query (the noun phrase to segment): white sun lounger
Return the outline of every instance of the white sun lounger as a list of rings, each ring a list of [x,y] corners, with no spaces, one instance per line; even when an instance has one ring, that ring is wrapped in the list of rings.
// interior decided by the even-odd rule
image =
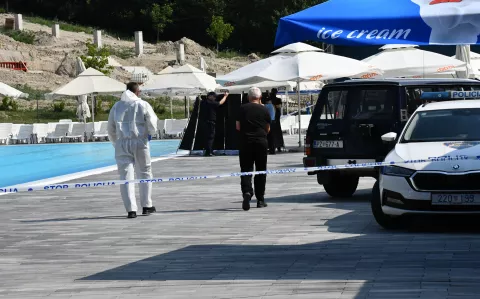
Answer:
[[[158,120],[157,123],[157,139],[163,139],[165,135],[165,120]]]
[[[70,130],[70,124],[66,123],[61,123],[63,124],[57,124],[53,133],[49,133],[46,138],[47,143],[51,141],[53,142],[60,141],[58,142],[63,142],[68,134]]]
[[[186,119],[178,119],[180,120],[172,119],[169,119],[165,120],[165,136],[173,138],[178,138],[182,136],[187,125],[188,120]]]
[[[10,139],[12,135],[12,128],[13,124],[11,123],[0,123],[0,144],[3,144],[8,145]]]
[[[94,132],[93,136],[93,140],[96,141],[98,139],[103,139],[107,140],[108,138],[108,122],[101,122],[100,124],[100,128],[99,130]]]
[[[48,136],[49,130],[49,125],[47,124],[33,124],[33,143],[42,143],[46,142],[46,137]]]
[[[295,116],[292,116],[288,115],[290,116],[285,116],[281,117],[280,121],[282,132],[284,132],[288,134],[288,135],[292,135],[292,131],[293,131],[292,127],[295,122]]]
[[[25,143],[29,144],[33,143],[33,125],[21,125],[17,133],[12,136],[11,140],[15,143]]]
[[[72,126],[72,131],[64,138],[69,142],[73,140],[74,141],[83,142],[85,139],[85,131],[86,125],[83,123],[74,123]]]

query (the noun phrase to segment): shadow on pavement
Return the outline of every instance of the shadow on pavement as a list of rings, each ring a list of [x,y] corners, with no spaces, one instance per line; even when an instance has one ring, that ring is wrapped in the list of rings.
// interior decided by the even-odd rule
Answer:
[[[151,281],[190,280],[316,280],[366,281],[361,290],[354,298],[364,298],[371,291],[377,292],[378,298],[413,298],[436,291],[437,298],[443,298],[463,286],[461,294],[476,296],[480,279],[480,242],[477,235],[480,230],[476,217],[433,217],[417,218],[414,223],[415,229],[411,226],[403,231],[389,232],[381,229],[375,222],[368,208],[363,204],[360,210],[358,203],[368,201],[368,193],[364,193],[351,199],[335,200],[325,197],[318,197],[317,193],[298,196],[291,196],[272,198],[271,202],[323,203],[318,209],[333,209],[344,214],[326,221],[324,225],[318,225],[326,228],[333,233],[348,233],[344,239],[339,235],[325,235],[334,239],[313,243],[294,245],[247,245],[209,244],[188,246],[168,253],[155,256],[92,275],[81,279],[89,281],[147,280]],[[436,286],[428,288],[428,284]]]

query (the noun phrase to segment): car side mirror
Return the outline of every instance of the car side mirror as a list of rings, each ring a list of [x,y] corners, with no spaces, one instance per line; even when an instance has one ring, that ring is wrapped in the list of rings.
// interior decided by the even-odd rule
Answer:
[[[397,133],[391,132],[386,134],[381,137],[382,141],[386,143],[392,143],[396,141],[397,137]]]

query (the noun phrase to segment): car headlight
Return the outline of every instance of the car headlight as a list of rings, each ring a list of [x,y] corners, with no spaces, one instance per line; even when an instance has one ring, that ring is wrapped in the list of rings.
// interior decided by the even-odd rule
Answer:
[[[381,172],[383,175],[390,176],[410,177],[411,176],[415,173],[415,170],[410,169],[396,166],[384,166],[383,168],[382,166]]]

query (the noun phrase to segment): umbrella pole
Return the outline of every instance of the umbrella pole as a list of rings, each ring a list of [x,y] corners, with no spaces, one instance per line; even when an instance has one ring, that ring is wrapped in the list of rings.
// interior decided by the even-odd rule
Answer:
[[[299,127],[299,147],[302,147],[302,141],[301,124],[301,118],[300,93],[300,82],[301,81],[297,80],[297,91],[298,105],[298,109]]]
[[[37,122],[41,122],[39,120],[39,100],[37,96],[36,103],[36,110],[37,118]]]
[[[187,113],[187,109],[188,111],[187,106],[187,98],[185,95],[184,99],[184,103],[185,111],[184,110],[185,113],[184,114],[186,118],[188,118]]]
[[[290,114],[289,113],[289,103],[288,92],[288,88],[286,88],[285,91],[286,107],[286,115]],[[283,110],[283,106],[282,104],[282,108]]]
[[[188,95],[187,100],[187,117],[189,120],[190,116],[190,98]]]
[[[91,95],[92,103],[92,121],[94,124],[95,120],[94,116],[95,114],[95,98],[93,94]]]
[[[170,96],[170,101],[171,115],[171,119],[173,119],[173,101],[171,97]]]

